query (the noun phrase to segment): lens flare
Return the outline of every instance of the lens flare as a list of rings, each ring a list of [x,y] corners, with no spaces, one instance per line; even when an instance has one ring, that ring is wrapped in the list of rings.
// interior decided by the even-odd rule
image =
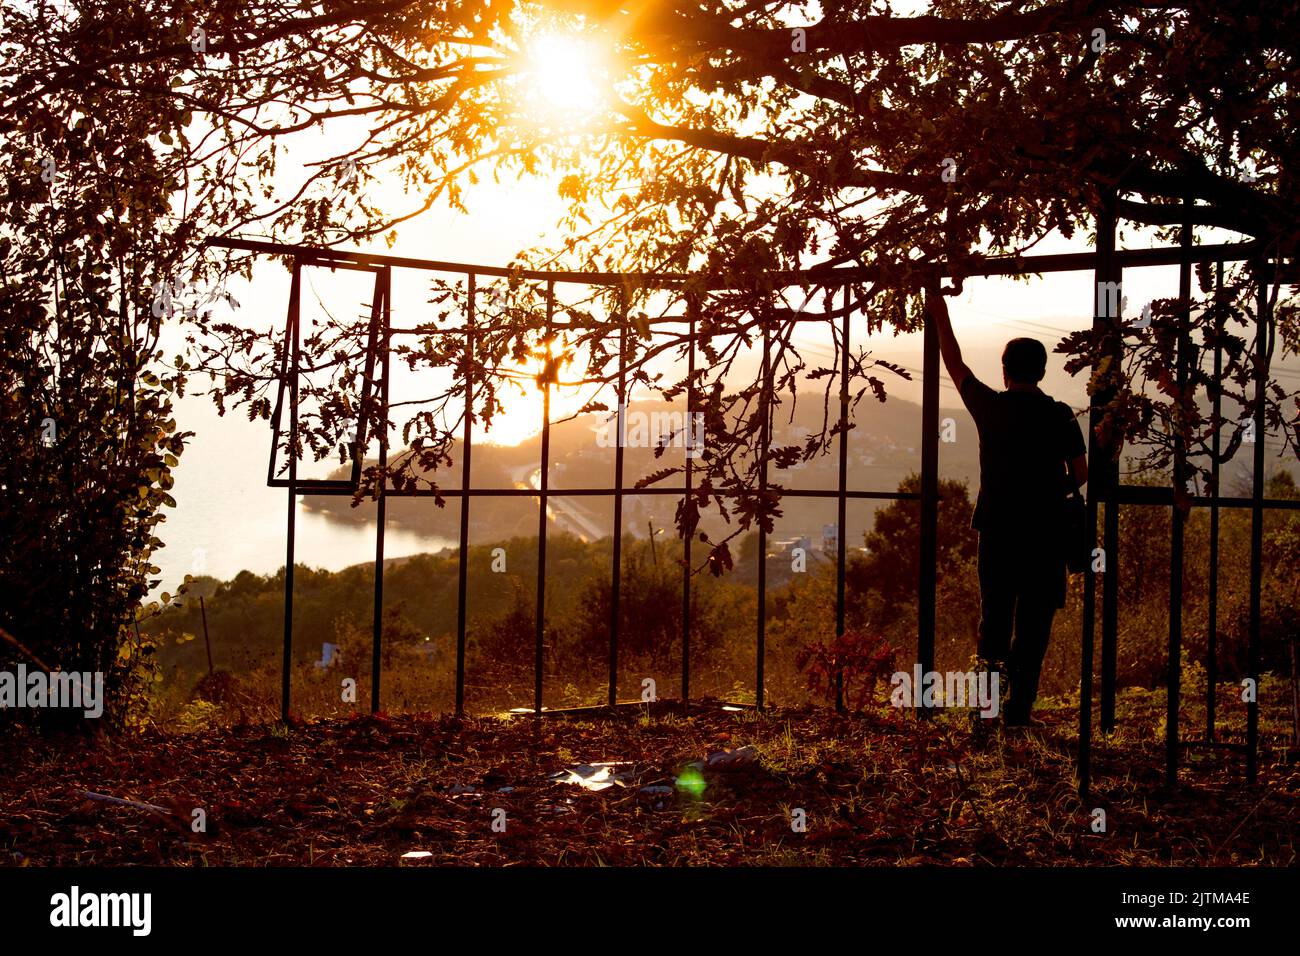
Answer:
[[[676,787],[693,797],[698,798],[702,797],[706,786],[703,774],[700,770],[692,766],[687,766],[676,779]]]
[[[545,112],[571,120],[579,121],[595,112],[603,100],[600,56],[592,44],[575,36],[548,32],[536,38],[529,45],[527,83],[536,102]]]

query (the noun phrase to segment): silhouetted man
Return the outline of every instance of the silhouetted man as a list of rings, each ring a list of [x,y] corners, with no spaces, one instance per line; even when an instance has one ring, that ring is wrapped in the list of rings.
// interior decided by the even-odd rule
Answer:
[[[962,359],[943,296],[934,287],[926,291],[926,313],[937,325],[943,363],[977,427],[980,446],[980,488],[971,525],[979,532],[978,566],[981,600],[981,616],[978,654],[985,666],[1004,669],[1009,687],[1002,711],[1006,726],[1028,726],[1055,611],[1064,605],[1067,576],[1064,535],[1064,510],[1070,479],[1079,487],[1087,481],[1086,447],[1081,429],[1069,406],[1046,395],[1038,386],[1046,371],[1047,349],[1035,339],[1017,338],[1007,343],[1002,356],[1004,391],[996,391],[976,378]]]

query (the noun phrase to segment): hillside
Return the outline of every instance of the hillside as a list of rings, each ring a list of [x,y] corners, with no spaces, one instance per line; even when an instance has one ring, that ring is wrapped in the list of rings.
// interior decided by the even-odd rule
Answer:
[[[850,490],[888,491],[897,488],[904,477],[920,470],[920,406],[893,397],[883,404],[864,399],[849,439],[848,486]],[[551,431],[551,489],[613,486],[615,449],[599,447],[595,433],[604,420],[604,414],[581,416],[554,424]],[[540,465],[541,439],[536,435],[516,446],[476,445],[473,450],[471,483],[474,488],[529,488]],[[537,507],[535,498],[503,497],[471,506],[473,541],[484,541],[537,533]],[[393,498],[387,503],[388,520],[398,527],[454,540],[459,534],[459,510],[456,498],[440,509],[431,499]],[[975,483],[978,475],[978,449],[973,422],[964,408],[944,408],[939,418],[953,420],[955,442],[940,442],[940,476]],[[610,535],[613,525],[613,497],[561,499],[552,503],[552,518],[560,529],[586,540]],[[835,521],[834,504],[825,500],[787,497],[773,537],[787,539],[803,536],[820,543],[824,526]],[[624,533],[644,538],[651,524],[657,529],[672,527],[678,499],[674,496],[628,495],[624,502]],[[836,489],[838,484],[838,445],[833,445],[830,452],[790,469],[771,469],[771,484],[800,489]],[[625,448],[625,488],[633,488],[640,478],[684,462],[681,449],[670,449],[657,459],[652,448]],[[803,435],[821,428],[820,402],[807,397],[797,404],[793,420],[779,419],[773,445],[800,442]],[[352,509],[348,498],[304,495],[304,506],[341,521],[368,521],[372,519]],[[877,502],[854,504],[849,533],[850,541],[858,539],[878,506]],[[460,488],[460,442],[452,450],[454,466],[429,477],[444,489]],[[636,403],[628,413],[668,410],[663,403]],[[712,534],[725,530],[719,522],[704,521],[702,528]],[[667,478],[662,485],[681,485],[681,474]],[[330,477],[346,477],[346,469],[337,469]]]

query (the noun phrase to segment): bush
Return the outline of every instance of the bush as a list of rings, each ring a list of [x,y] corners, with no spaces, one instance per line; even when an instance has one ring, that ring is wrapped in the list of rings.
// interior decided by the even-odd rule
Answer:
[[[865,708],[877,683],[887,682],[896,670],[897,651],[878,634],[859,631],[847,631],[829,642],[813,641],[804,646],[796,656],[796,664],[805,675],[808,689],[834,705],[838,682],[842,679],[844,702],[849,709],[860,710]]]

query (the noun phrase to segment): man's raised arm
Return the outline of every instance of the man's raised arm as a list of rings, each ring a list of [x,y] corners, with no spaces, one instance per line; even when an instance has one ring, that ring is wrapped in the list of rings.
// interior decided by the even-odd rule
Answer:
[[[925,308],[928,321],[935,321],[938,330],[941,355],[946,369],[954,385],[960,394],[964,382],[972,373],[963,361],[960,348],[953,331],[945,299],[937,287],[932,286],[925,289]]]

